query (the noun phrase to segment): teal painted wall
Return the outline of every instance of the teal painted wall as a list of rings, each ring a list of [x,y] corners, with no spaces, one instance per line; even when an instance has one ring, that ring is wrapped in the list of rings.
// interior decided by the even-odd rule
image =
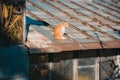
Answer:
[[[10,47],[0,48],[0,80],[2,79],[3,80],[5,79],[10,80],[19,80],[17,79],[22,80],[28,80],[29,68],[29,60],[26,52],[24,47],[20,46],[14,46]]]

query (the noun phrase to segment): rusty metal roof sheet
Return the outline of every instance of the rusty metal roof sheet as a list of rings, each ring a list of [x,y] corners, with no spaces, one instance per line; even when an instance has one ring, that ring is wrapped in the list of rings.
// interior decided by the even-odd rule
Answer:
[[[31,53],[54,53],[63,51],[82,50],[94,49],[113,48],[120,48],[120,5],[116,5],[115,3],[111,2],[108,0],[101,0],[103,1],[97,0],[90,1],[84,0],[61,0],[57,1],[45,0],[43,3],[42,0],[27,0],[26,7],[27,16],[28,16],[33,19],[38,20],[42,20],[50,24],[52,26],[44,26],[30,25],[29,30],[28,36],[28,40],[26,44],[27,46],[31,51]],[[65,21],[69,22],[70,26],[69,27],[66,31],[66,35],[64,36],[68,39],[64,40],[55,40],[54,38],[53,29],[54,25],[61,23],[61,22]]]

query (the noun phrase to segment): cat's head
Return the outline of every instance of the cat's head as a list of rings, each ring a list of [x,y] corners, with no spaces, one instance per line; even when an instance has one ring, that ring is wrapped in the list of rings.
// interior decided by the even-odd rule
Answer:
[[[63,26],[66,28],[70,27],[69,26],[69,23],[67,22],[63,22],[62,25]]]

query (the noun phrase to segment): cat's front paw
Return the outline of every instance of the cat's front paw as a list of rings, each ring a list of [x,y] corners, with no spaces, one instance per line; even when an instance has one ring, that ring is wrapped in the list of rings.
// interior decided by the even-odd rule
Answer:
[[[59,40],[63,40],[68,38],[62,37],[55,37],[55,39]]]
[[[62,39],[66,39],[68,38],[62,37]]]

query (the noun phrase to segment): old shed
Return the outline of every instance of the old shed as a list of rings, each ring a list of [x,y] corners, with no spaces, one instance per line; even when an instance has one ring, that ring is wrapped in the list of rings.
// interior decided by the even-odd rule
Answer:
[[[100,69],[99,65],[100,61],[104,61],[108,60],[110,58],[105,58],[102,60],[99,58],[95,59],[94,57],[98,57],[101,56],[101,57],[119,55],[120,53],[120,5],[109,0],[54,0],[56,1],[48,0],[27,0],[26,5],[26,11],[27,21],[26,30],[27,34],[26,38],[27,38],[26,46],[30,55],[30,60],[31,58],[30,64],[32,64],[31,67],[31,73],[37,75],[34,73],[35,69],[39,72],[40,70],[41,75],[46,73],[47,71],[45,71],[45,65],[42,73],[42,70],[38,68],[42,66],[37,64],[47,63],[50,64],[49,65],[49,69],[53,71],[57,73],[49,73],[48,69],[49,76],[50,80],[53,80],[50,78],[54,78],[55,80],[103,80],[106,78],[100,74],[105,74],[105,72],[101,72]],[[61,23],[65,21],[70,24],[68,30],[67,28],[64,36],[68,39],[64,40],[55,40],[53,30],[55,25],[56,25]],[[69,59],[68,61],[64,61],[57,63],[48,63],[49,62],[56,62],[62,60],[67,60],[65,59]],[[47,23],[50,25],[45,26],[39,23],[44,21],[47,25]],[[120,64],[119,57],[115,58],[117,57],[113,57],[117,60],[116,63]],[[87,58],[88,59],[84,59],[76,60],[76,58]],[[58,74],[62,74],[59,77]],[[35,65],[39,66],[37,67],[37,69]],[[65,78],[63,79],[63,74]],[[55,77],[51,77],[51,75],[53,76]],[[108,76],[110,76],[109,73]],[[60,54],[55,54],[58,53]],[[34,66],[34,71],[33,69]]]
[[[120,6],[118,6],[112,3],[106,1],[108,0],[98,1],[100,0],[88,1],[87,0],[81,1],[76,1],[72,0],[66,1],[68,0],[52,1],[48,0],[44,1],[32,0],[27,0],[26,8],[27,16],[33,19],[34,20],[39,20],[47,22],[51,26],[42,26],[36,25],[31,23],[27,28],[29,27],[28,31],[27,42],[26,44],[30,51],[30,53],[54,53],[66,51],[80,50],[99,49],[107,49],[120,48],[120,12],[119,10]],[[54,37],[53,30],[55,25],[58,24],[63,23],[61,22],[65,21],[69,23],[70,25],[68,29],[66,30],[65,34],[66,40],[56,40]]]

